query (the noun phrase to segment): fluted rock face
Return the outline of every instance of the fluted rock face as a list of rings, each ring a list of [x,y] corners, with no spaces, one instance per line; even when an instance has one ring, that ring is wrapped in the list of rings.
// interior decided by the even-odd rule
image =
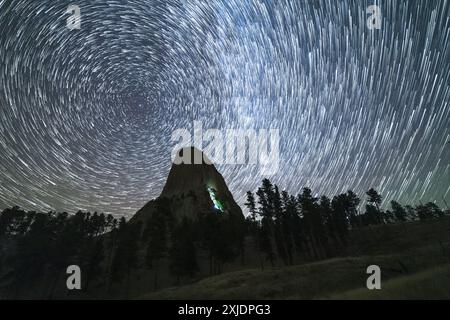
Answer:
[[[192,191],[197,191],[211,185],[217,190],[218,186],[227,188],[223,179],[223,178],[213,165],[210,162],[202,152],[195,148],[191,147],[192,148],[184,148],[179,151],[176,156],[165,185],[161,194],[161,197],[169,197],[176,195],[186,194]]]
[[[232,215],[244,218],[241,209],[234,200],[222,176],[201,151],[195,148],[191,147],[181,149],[176,156],[165,185],[159,199],[167,199],[172,213],[176,219],[180,219],[185,216],[191,219],[197,219],[199,215],[215,213],[215,214]],[[133,219],[144,219],[155,210],[155,201],[151,201],[139,210]]]

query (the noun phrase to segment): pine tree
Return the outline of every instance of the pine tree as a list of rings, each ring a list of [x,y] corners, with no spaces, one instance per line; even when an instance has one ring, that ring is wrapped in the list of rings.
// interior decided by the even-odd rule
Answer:
[[[273,235],[273,221],[274,211],[273,213],[274,195],[273,186],[269,179],[264,179],[262,182],[262,187],[258,189],[256,193],[258,197],[259,211],[262,217],[261,222],[261,226],[259,234],[259,237],[262,251],[265,253],[267,259],[273,267],[275,264],[275,255],[273,249],[272,243]]]
[[[141,233],[142,223],[140,222],[127,224],[123,216],[120,220],[117,236],[117,247],[113,258],[112,267],[112,279],[120,281],[125,277],[128,279],[128,288],[130,284],[130,277],[133,269],[137,267],[138,257],[137,258],[138,243]]]
[[[257,213],[256,204],[254,196],[252,192],[248,191],[246,195],[247,195],[247,202],[243,204],[249,209],[250,216],[250,220],[252,221],[256,221]]]
[[[192,224],[188,219],[184,217],[180,224],[176,225],[171,235],[171,246],[169,252],[169,267],[171,272],[177,279],[177,284],[180,284],[180,278],[184,276],[189,276],[191,277],[197,272],[198,268],[196,254],[196,249],[193,236],[194,232]]]
[[[275,243],[277,247],[277,251],[278,255],[281,259],[285,265],[289,265],[289,258],[288,253],[286,248],[286,244],[287,240],[285,238],[286,234],[284,229],[283,220],[283,212],[282,201],[278,186],[274,186],[273,198],[274,222],[274,233]]]
[[[380,224],[384,223],[383,216],[383,214],[380,209],[380,205],[382,201],[382,198],[375,189],[371,188],[366,193],[368,197],[367,202],[368,200],[369,205],[366,205],[366,213],[368,217],[370,224]]]
[[[258,211],[256,207],[255,197],[252,192],[248,191],[247,194],[247,201],[245,204],[249,210],[250,215],[246,218],[247,230],[251,237],[253,241],[254,247],[257,254],[260,265],[262,270],[264,270],[264,262],[261,257],[261,252],[262,250],[260,238],[260,228],[258,220],[257,222]]]
[[[332,217],[331,222],[333,227],[332,228],[334,232],[335,238],[340,244],[341,248],[347,244],[349,233],[349,219],[348,215],[347,210],[349,203],[346,194],[340,194],[340,195],[333,197],[331,204],[332,212]]]
[[[391,203],[391,207],[394,215],[397,221],[403,222],[407,220],[407,213],[404,207],[396,201],[392,200]]]
[[[282,191],[282,215],[280,223],[281,223],[281,229],[284,236],[284,244],[288,260],[288,264],[292,265],[293,263],[294,234],[295,232],[294,225],[294,221],[296,217],[296,206],[294,198],[289,196],[289,195],[286,191]]]
[[[317,201],[318,199],[312,196],[312,191],[308,188],[303,188],[302,194],[298,195],[298,201],[303,217],[305,223],[307,236],[309,241],[309,247],[314,257],[317,259],[321,256],[320,252],[323,248],[325,236],[320,214],[318,208]]]
[[[153,284],[155,291],[158,286],[157,280],[158,276],[158,264],[160,260],[166,255],[167,247],[167,240],[168,230],[166,221],[166,217],[163,215],[161,211],[155,211],[152,215],[148,221],[146,227],[144,231],[143,242],[147,242],[147,246],[145,260],[146,266],[154,271],[154,280]]]

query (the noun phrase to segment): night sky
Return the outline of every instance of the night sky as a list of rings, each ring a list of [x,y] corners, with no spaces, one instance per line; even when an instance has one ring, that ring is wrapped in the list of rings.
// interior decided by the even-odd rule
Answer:
[[[293,193],[308,185],[314,193],[332,196],[350,188],[362,196],[369,187],[375,187],[384,197],[385,203],[394,198],[405,204],[434,201],[443,206],[443,197],[450,203],[450,117],[450,1],[402,0],[377,1],[382,13],[381,30],[369,30],[366,9],[374,1],[348,0],[166,0],[72,0],[0,0],[0,209],[14,205],[30,209],[74,212],[78,209],[130,215],[161,192],[171,165],[172,133],[177,128],[192,128],[194,120],[202,122],[205,128],[278,128],[280,133],[280,170],[269,179]],[[256,165],[217,165],[239,204],[243,204],[246,191],[255,189],[264,177]],[[69,30],[66,26],[68,4],[77,4],[81,9],[81,30]]]

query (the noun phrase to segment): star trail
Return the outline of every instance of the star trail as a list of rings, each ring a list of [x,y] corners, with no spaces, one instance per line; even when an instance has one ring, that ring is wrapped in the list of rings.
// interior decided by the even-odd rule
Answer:
[[[308,185],[315,193],[331,196],[352,189],[361,196],[371,187],[377,188],[386,202],[394,198],[404,204],[416,204],[421,201],[450,202],[450,85],[450,1],[402,0],[369,1],[353,0],[207,0],[98,0],[94,1],[26,0],[0,0],[0,208],[17,205],[29,210],[53,210],[74,212],[78,209],[130,215],[161,192],[170,168],[171,134],[177,128],[191,129],[194,121],[201,121],[207,128],[278,128],[280,133],[280,166],[272,181],[293,193]],[[223,164],[217,166],[239,204],[243,204],[246,190],[255,190],[263,177],[256,166]],[[66,27],[67,7],[73,3],[81,9],[81,29],[72,31]],[[382,12],[381,29],[368,29],[366,7],[377,4]]]

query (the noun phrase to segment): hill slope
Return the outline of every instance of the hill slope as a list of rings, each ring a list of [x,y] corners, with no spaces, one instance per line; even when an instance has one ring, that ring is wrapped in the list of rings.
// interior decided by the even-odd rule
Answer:
[[[361,238],[361,234],[353,234],[353,239],[362,249],[363,255],[359,256],[336,258],[313,263],[266,270],[251,269],[214,276],[186,286],[170,288],[146,295],[140,298],[147,299],[323,299],[372,299],[395,298],[399,299],[418,298],[450,298],[450,218],[440,221],[409,223],[403,225],[381,226],[364,233],[365,239]],[[370,291],[365,288],[367,276],[366,267],[372,264],[380,265],[382,272],[382,290]],[[368,239],[367,234],[374,237]]]

